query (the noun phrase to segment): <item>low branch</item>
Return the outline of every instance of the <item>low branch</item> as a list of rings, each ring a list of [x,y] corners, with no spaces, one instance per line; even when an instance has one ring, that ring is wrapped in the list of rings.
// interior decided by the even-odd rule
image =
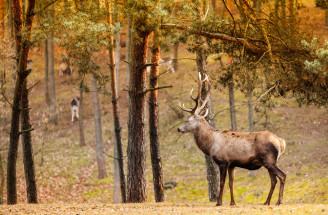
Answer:
[[[31,129],[27,129],[19,132],[19,135],[29,132],[34,130],[34,128],[29,128]]]
[[[249,42],[249,39],[241,38],[237,38],[222,34],[218,33],[211,33],[209,32],[191,28],[176,24],[162,24],[162,27],[167,28],[175,28],[181,30],[186,30],[190,32],[192,34],[203,36],[210,39],[217,39],[225,41],[230,42],[236,43],[244,45],[250,49],[251,50],[258,53],[262,53],[266,51],[254,45]]]
[[[172,88],[174,86],[171,85],[167,85],[169,86],[163,86],[154,88],[150,88],[143,91],[145,93],[157,90],[162,89],[168,88]]]
[[[5,95],[3,91],[1,93],[4,98],[6,101],[10,106],[12,109],[13,106],[10,102]]]

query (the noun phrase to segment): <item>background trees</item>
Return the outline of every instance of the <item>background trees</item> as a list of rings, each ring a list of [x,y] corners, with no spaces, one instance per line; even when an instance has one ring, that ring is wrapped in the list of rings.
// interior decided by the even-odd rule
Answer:
[[[252,120],[252,108],[270,100],[276,102],[281,109],[281,103],[295,99],[299,105],[312,104],[325,107],[327,99],[326,51],[327,47],[320,40],[314,40],[306,34],[294,1],[273,1],[261,2],[262,12],[254,8],[253,2],[241,0],[235,1],[188,1],[184,5],[180,2],[154,1],[76,1],[69,0],[52,2],[38,2],[36,12],[37,20],[32,32],[31,46],[48,48],[48,42],[44,46],[44,41],[53,34],[54,51],[53,56],[53,67],[56,72],[63,52],[70,56],[71,64],[78,73],[73,73],[72,80],[68,83],[55,72],[57,98],[55,108],[50,113],[58,113],[59,120],[57,125],[46,124],[48,115],[42,110],[47,110],[39,100],[47,97],[48,74],[31,73],[32,82],[41,81],[40,86],[45,88],[45,94],[39,95],[40,87],[36,86],[37,92],[33,92],[30,105],[35,108],[30,114],[37,124],[31,137],[37,147],[34,153],[41,164],[40,153],[49,153],[47,158],[42,156],[42,166],[37,172],[40,179],[41,192],[47,189],[44,178],[50,178],[58,188],[66,186],[66,190],[74,190],[86,200],[102,196],[102,202],[111,189],[112,161],[111,155],[102,165],[106,167],[108,178],[100,180],[91,177],[95,175],[93,163],[97,157],[89,157],[93,152],[95,135],[92,118],[92,106],[90,88],[90,73],[95,77],[93,84],[98,84],[91,92],[99,97],[98,119],[102,117],[102,130],[98,126],[97,132],[102,131],[103,146],[98,148],[98,155],[102,157],[104,152],[113,150],[112,144],[107,144],[115,132],[117,145],[122,140],[121,156],[113,158],[121,162],[121,182],[125,182],[123,165],[125,156],[128,164],[128,202],[137,202],[152,201],[151,190],[145,186],[149,180],[146,163],[151,161],[146,155],[148,134],[146,118],[146,102],[149,95],[149,132],[153,163],[153,179],[155,190],[155,201],[162,201],[164,197],[163,182],[170,180],[178,181],[177,196],[181,197],[186,190],[190,189],[197,193],[200,187],[206,187],[203,157],[199,159],[189,137],[178,137],[174,131],[174,125],[178,124],[181,116],[175,109],[177,100],[184,100],[185,92],[192,85],[196,70],[209,75],[216,89],[212,89],[213,109],[209,119],[220,129],[228,129],[226,114],[217,114],[227,107],[226,98],[229,89],[234,89],[236,102],[230,105],[232,111],[236,107],[237,113],[232,127],[245,131],[255,129],[267,129],[261,125],[261,114],[255,112]],[[87,147],[75,147],[76,125],[66,121],[69,110],[69,101],[78,94],[84,102],[80,104],[80,123],[87,122],[85,140]],[[176,54],[179,50],[179,71],[173,74],[158,68],[158,56],[174,55],[165,51],[173,40]],[[128,44],[125,50],[116,50],[116,56],[128,53],[121,69],[117,69],[117,59],[111,55],[115,45],[112,36],[118,37],[118,32],[122,32],[120,39]],[[7,69],[1,70],[2,91],[12,101],[9,82],[11,66],[7,63],[3,63]],[[43,61],[39,51],[36,47],[31,54],[37,69],[47,67],[48,54]],[[121,84],[130,77],[128,86],[120,93],[114,76],[120,72]],[[2,128],[0,138],[4,138],[7,134],[5,117],[2,111],[0,115]],[[45,125],[49,126],[46,138],[41,138],[40,129]],[[123,18],[108,22],[108,14],[113,14]],[[215,187],[210,184],[210,198],[215,199]],[[249,120],[245,116],[246,98],[248,100]],[[174,190],[169,190],[167,200],[172,201]],[[129,93],[129,102],[120,99],[125,93]],[[25,121],[23,130],[31,129],[30,122]],[[184,178],[179,175],[188,174],[191,168],[195,174]],[[146,63],[146,57],[150,58],[151,51],[153,58],[151,65]],[[162,85],[173,85],[173,90],[163,89]],[[80,198],[70,193],[62,196],[68,196],[72,199]],[[105,3],[112,3],[111,10],[105,9]],[[153,66],[150,74],[145,73],[147,66]],[[112,83],[111,90],[106,86],[111,78]],[[113,108],[113,118],[107,117]],[[283,133],[276,126],[269,127]],[[128,40],[131,27],[131,45]],[[0,95],[1,103],[5,102],[5,98]],[[21,137],[29,138],[24,131]],[[2,141],[1,146],[7,146],[6,141]],[[56,159],[61,160],[61,165],[56,164]],[[130,71],[129,75],[124,74],[125,69]],[[59,166],[63,166],[62,170],[55,170]],[[265,112],[267,116],[277,115]],[[122,115],[118,122],[118,112]],[[213,177],[213,185],[218,180]],[[68,181],[57,183],[59,179]],[[56,194],[47,192],[50,197]],[[77,174],[73,169],[80,169]],[[128,154],[124,156],[127,147]]]

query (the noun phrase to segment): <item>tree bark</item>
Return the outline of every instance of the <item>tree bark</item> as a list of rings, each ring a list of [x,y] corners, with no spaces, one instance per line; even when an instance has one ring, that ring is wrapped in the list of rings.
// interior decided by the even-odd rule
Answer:
[[[0,0],[0,38],[2,39],[4,38],[5,24],[4,20],[5,14],[5,4],[4,0]]]
[[[107,177],[103,152],[104,152],[103,147],[102,131],[101,120],[100,105],[99,101],[97,84],[93,74],[91,74],[92,95],[93,98],[94,114],[95,131],[96,137],[96,155],[98,167],[98,178],[101,179]]]
[[[128,150],[127,148],[128,164],[127,189],[127,202],[146,202],[146,184],[145,165],[146,161],[145,128],[145,94],[144,92],[146,84],[146,66],[145,68],[149,34],[149,32],[143,32],[144,25],[147,20],[138,17],[134,17],[132,24],[131,42],[130,59],[129,65],[130,67],[129,102],[128,136]]]
[[[109,34],[109,60],[111,79],[112,100],[113,110],[114,125],[115,133],[115,140],[117,152],[118,158],[117,156],[118,161],[120,176],[121,198],[123,203],[127,202],[126,201],[126,185],[125,181],[124,164],[123,151],[121,133],[121,128],[119,116],[118,95],[118,83],[116,80],[116,65],[114,57],[114,47],[113,36]],[[109,14],[108,20],[110,25],[112,25],[112,14],[110,13]],[[110,12],[110,6],[109,4],[108,7],[108,11]],[[117,43],[117,46],[119,46],[119,43]]]
[[[5,179],[4,171],[3,167],[2,158],[1,151],[0,153],[0,179],[1,177],[0,184],[0,204],[3,204],[4,203],[3,196],[4,187]]]
[[[16,167],[18,144],[20,132],[19,131],[20,109],[20,102],[22,94],[24,82],[31,71],[26,71],[27,65],[27,61],[29,50],[29,42],[31,35],[32,22],[33,16],[33,12],[35,5],[35,0],[29,0],[28,5],[28,9],[26,18],[24,20],[24,27],[22,31],[23,21],[21,7],[19,0],[13,0],[13,14],[15,21],[14,25],[15,37],[16,48],[17,64],[18,71],[17,72],[17,78],[15,88],[14,96],[12,104],[12,112],[11,125],[9,149],[8,153],[7,172],[7,204],[17,204],[16,175]],[[22,32],[24,32],[24,37],[22,37]]]
[[[155,202],[164,202],[164,190],[163,183],[162,164],[161,160],[160,149],[158,125],[159,125],[158,118],[159,118],[158,113],[158,90],[154,90],[149,93],[149,128],[150,146],[151,160],[153,175],[153,182],[155,198]],[[152,54],[152,63],[158,65],[152,65],[149,78],[149,88],[157,88],[158,86],[159,65],[160,51],[160,39],[156,31],[153,36],[153,46],[151,50]]]
[[[233,77],[232,77],[229,84],[228,83],[229,93],[229,99],[230,111],[231,127],[233,130],[237,130],[236,113],[235,107],[234,92],[234,88]]]
[[[213,161],[209,156],[205,155],[206,166],[207,170],[208,190],[209,200],[212,201],[217,201],[218,195],[218,182],[219,184],[218,169],[216,165],[215,165]],[[207,72],[207,55],[204,49],[201,46],[197,49],[196,54],[196,59],[197,69],[199,73],[201,73],[203,79]],[[209,110],[208,116],[206,119],[213,128],[215,128],[215,121],[209,117],[213,115],[213,111],[212,100],[210,97],[209,103],[208,101],[207,107]],[[204,100],[206,96],[207,92],[206,88],[207,87],[203,86],[201,94],[202,99]]]
[[[79,132],[80,142],[80,146],[82,147],[86,145],[85,140],[84,132],[83,117],[83,90],[82,85],[81,86],[80,84],[79,91],[80,95],[79,110]],[[80,78],[81,82],[81,85],[82,83],[82,78]]]
[[[49,45],[48,49],[49,53],[48,57],[49,69],[49,85],[50,99],[50,103],[51,121],[53,121],[56,125],[58,119],[57,119],[56,100],[55,85],[55,81],[54,62],[54,52],[53,35],[53,31],[50,31],[48,37],[48,45]],[[51,23],[53,23],[54,15],[54,8],[52,4],[50,14]]]
[[[252,96],[253,92],[253,89],[250,87],[249,86],[248,93],[248,116],[249,128],[249,132],[253,132],[254,130],[254,125],[253,108],[252,100],[253,94]],[[255,177],[255,172],[256,171],[252,170],[249,172],[249,176],[251,177]]]
[[[118,32],[116,36],[115,53],[115,63],[116,81],[116,85],[117,93],[119,96],[120,88],[120,64],[121,54],[120,56],[121,48],[120,44],[121,42],[121,32],[122,31]]]
[[[173,64],[174,62],[173,66],[175,71],[179,70],[178,69],[178,54],[179,42],[176,42],[174,45],[174,59]]]
[[[44,82],[45,98],[45,102],[48,107],[50,106],[50,102],[49,87],[49,67],[48,54],[49,56],[48,49],[48,40],[45,40],[44,45],[45,64],[45,75]]]
[[[113,203],[118,203],[122,202],[121,193],[121,188],[120,183],[121,185],[120,175],[120,171],[118,159],[117,145],[115,135],[114,137],[114,172],[114,184],[113,199]]]
[[[130,49],[131,33],[132,17],[128,17],[127,31],[126,40],[126,57],[125,61],[127,62],[126,67],[126,85],[127,89],[129,89],[130,75],[130,65],[129,67],[130,59]],[[128,103],[129,101],[129,93],[128,92],[126,97]]]
[[[29,112],[29,104],[28,95],[27,82],[25,81],[23,88],[21,103],[22,104],[21,121],[22,138],[23,156],[24,168],[26,183],[27,199],[28,203],[38,203],[37,194],[37,190],[35,174],[34,162],[32,146],[31,133],[31,128]]]

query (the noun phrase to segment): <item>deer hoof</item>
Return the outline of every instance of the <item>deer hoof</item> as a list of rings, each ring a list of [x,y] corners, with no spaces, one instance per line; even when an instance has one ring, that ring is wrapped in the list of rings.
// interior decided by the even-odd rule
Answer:
[[[217,206],[221,206],[223,204],[218,202],[216,205]]]
[[[266,202],[262,205],[270,205],[270,203]]]
[[[280,205],[282,202],[278,200],[276,204],[276,205]]]
[[[231,206],[235,206],[237,204],[235,202],[231,202],[230,205]]]

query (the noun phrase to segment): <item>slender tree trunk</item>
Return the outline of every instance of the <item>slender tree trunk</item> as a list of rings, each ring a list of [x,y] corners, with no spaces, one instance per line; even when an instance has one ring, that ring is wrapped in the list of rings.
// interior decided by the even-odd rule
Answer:
[[[209,156],[205,155],[206,166],[207,170],[208,189],[209,199],[211,201],[217,201],[218,195],[218,184],[219,180],[218,173],[218,169],[211,158]],[[199,47],[196,52],[196,59],[197,69],[202,75],[202,79],[207,73],[207,56],[205,50],[201,47]],[[213,111],[212,102],[210,97],[209,103],[208,101],[207,108],[209,109],[209,113],[207,118],[206,119],[213,128],[215,128],[215,123],[214,118],[212,121],[210,117],[211,115],[212,117]],[[202,99],[205,99],[207,92],[205,86],[203,86],[201,94]]]
[[[127,189],[127,202],[146,202],[146,184],[145,165],[146,161],[145,128],[145,92],[144,94],[146,83],[146,66],[145,68],[149,34],[149,32],[143,32],[143,28],[145,20],[138,17],[134,17],[132,24],[131,45],[130,60],[129,64],[130,68],[130,75],[129,96],[130,100],[128,126],[128,150],[127,148],[128,164]]]
[[[28,9],[26,19],[24,19],[24,27],[22,31],[22,21],[23,22],[21,7],[19,0],[13,0],[13,14],[15,21],[15,25],[14,29],[15,33],[16,50],[17,60],[17,77],[13,101],[12,104],[12,112],[11,125],[9,149],[8,153],[7,170],[7,204],[17,204],[16,173],[16,167],[18,144],[20,132],[19,131],[20,109],[20,102],[22,94],[24,82],[31,71],[26,71],[27,65],[27,61],[29,50],[29,42],[31,35],[32,22],[33,16],[33,12],[35,5],[35,0],[29,0],[28,5]],[[23,39],[22,37],[22,32],[25,32]]]
[[[154,90],[149,93],[149,126],[150,146],[151,160],[153,175],[153,182],[155,197],[155,202],[164,202],[164,193],[163,182],[162,165],[160,151],[159,135],[158,126],[158,117],[159,119],[158,112],[158,90]],[[149,85],[150,89],[158,87],[159,63],[160,53],[160,39],[156,31],[153,36],[152,58],[152,62],[158,65],[152,65],[149,78]]]
[[[100,104],[99,101],[97,84],[93,74],[91,74],[92,95],[93,99],[94,111],[95,135],[96,133],[96,155],[98,167],[98,178],[101,179],[107,177],[105,165],[105,160],[103,154],[104,150],[103,149],[102,130],[101,121]]]
[[[2,39],[4,38],[5,24],[4,20],[5,14],[5,2],[4,0],[0,0],[0,38]]]
[[[31,128],[29,112],[29,104],[28,95],[27,82],[25,81],[23,88],[21,103],[22,104],[21,121],[22,138],[23,156],[24,168],[26,183],[27,197],[28,203],[38,203],[37,196],[37,190],[35,174],[34,162],[32,146],[31,133]]]
[[[325,8],[325,26],[328,27],[328,6],[326,10]]]
[[[44,84],[45,96],[45,100],[46,104],[49,108],[50,105],[50,101],[49,88],[49,67],[48,54],[49,56],[48,49],[48,40],[45,40],[44,45],[45,64],[45,75]]]
[[[252,100],[253,96],[253,89],[250,87],[249,86],[248,93],[248,116],[249,128],[249,132],[253,132],[254,130],[254,125],[253,108]],[[251,177],[255,177],[255,171],[253,170],[252,172],[252,169],[249,173],[250,178]]]
[[[116,72],[115,70],[116,74],[116,82],[117,94],[119,94],[120,90],[120,64],[121,54],[120,56],[121,48],[120,44],[121,42],[121,32],[118,32],[116,36],[115,54],[115,62]]]
[[[84,114],[83,109],[83,90],[82,85],[81,86],[80,84],[79,91],[80,95],[79,110],[79,132],[80,142],[80,146],[82,147],[86,145],[85,140],[84,132],[83,117]],[[82,83],[82,78],[80,78],[81,81],[81,85]]]
[[[113,203],[118,203],[122,202],[121,194],[121,190],[120,183],[121,183],[120,176],[120,170],[119,166],[118,157],[117,147],[116,138],[114,137],[114,172],[114,184],[113,199]]]
[[[256,13],[258,18],[262,17],[261,16],[261,4],[262,0],[256,0]]]
[[[212,0],[212,6],[214,14],[218,13],[217,12],[216,4],[216,0]]]
[[[15,41],[14,37],[13,20],[13,1],[11,0],[6,0],[7,22],[7,39],[11,41]],[[12,87],[13,91],[14,91],[16,76],[16,62],[14,59],[10,58],[9,61],[10,72],[12,79]],[[14,56],[16,54],[15,51],[15,42],[11,42],[10,45],[9,54],[10,56]]]
[[[57,117],[56,102],[55,83],[54,61],[54,52],[53,35],[53,31],[50,31],[48,39],[48,45],[49,45],[48,49],[49,53],[48,57],[49,69],[49,85],[50,99],[50,103],[51,121],[53,121],[56,125],[57,123]],[[50,19],[53,20],[54,18],[54,9],[53,5],[51,6]],[[53,21],[50,22],[53,23]]]
[[[174,65],[173,66],[175,71],[179,70],[178,69],[178,54],[179,42],[176,42],[174,45],[174,62],[173,60]]]
[[[109,35],[109,60],[111,79],[112,100],[113,110],[114,125],[115,133],[115,140],[118,158],[118,161],[120,176],[121,198],[123,203],[127,202],[126,197],[126,185],[125,181],[124,164],[123,151],[121,133],[121,128],[119,116],[118,96],[117,87],[118,87],[116,79],[116,66],[114,56],[114,51],[113,44],[114,44],[112,35]],[[108,20],[110,25],[112,25],[112,14],[109,14]],[[112,8],[108,5],[108,12]],[[119,46],[119,43],[117,43],[117,46]]]
[[[126,40],[126,62],[129,64],[126,64],[126,85],[127,89],[129,89],[130,75],[130,65],[129,67],[130,59],[130,49],[131,33],[132,17],[129,17],[128,19]],[[129,93],[127,93],[127,102],[129,102]]]
[[[233,130],[237,130],[236,115],[235,105],[234,94],[234,88],[233,77],[231,81],[230,79],[230,82],[228,86],[229,90],[229,99],[230,111],[231,127]]]
[[[5,179],[4,171],[3,167],[2,158],[1,151],[0,153],[0,179],[1,177],[0,184],[0,204],[3,204],[4,203],[3,196],[4,187]]]

